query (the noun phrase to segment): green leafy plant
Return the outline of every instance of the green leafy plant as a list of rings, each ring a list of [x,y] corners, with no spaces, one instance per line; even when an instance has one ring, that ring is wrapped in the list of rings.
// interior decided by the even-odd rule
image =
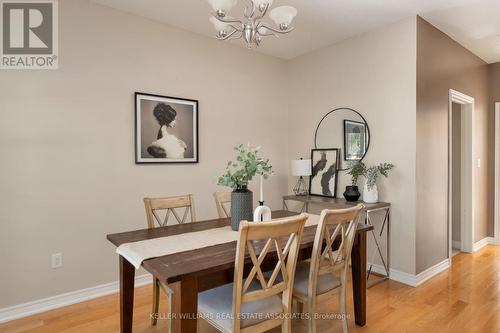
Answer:
[[[357,186],[359,177],[365,175],[366,171],[366,166],[363,162],[359,161],[357,162],[352,162],[349,164],[350,170],[346,173],[350,175],[351,175],[351,182],[352,186]]]
[[[269,163],[269,159],[263,159],[258,156],[258,153],[261,147],[253,147],[248,144],[248,145],[239,144],[233,148],[238,152],[236,162],[230,161],[227,163],[226,170],[221,176],[219,176],[217,184],[223,186],[229,187],[235,190],[245,189],[256,174],[262,175],[266,179],[273,174],[272,166]]]
[[[390,170],[394,168],[394,165],[390,163],[381,163],[380,165],[376,166],[372,166],[366,169],[364,176],[365,176],[368,189],[369,190],[373,189],[379,176],[381,175],[387,178]]]

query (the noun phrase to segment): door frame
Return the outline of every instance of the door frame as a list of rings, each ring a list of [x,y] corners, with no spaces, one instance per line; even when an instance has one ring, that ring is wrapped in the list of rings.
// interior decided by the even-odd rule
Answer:
[[[474,192],[475,186],[475,167],[474,158],[475,154],[474,147],[474,108],[475,102],[474,98],[454,90],[450,88],[449,93],[448,128],[448,258],[452,258],[452,177],[452,103],[457,103],[462,105],[461,116],[461,149],[463,153],[461,155],[461,214],[460,218],[461,240],[461,251],[473,253],[474,236],[475,198]]]
[[[494,169],[495,171],[495,176],[494,185],[495,189],[494,200],[494,236],[496,244],[500,244],[500,187],[499,189],[500,181],[500,124],[500,101],[495,104],[495,141],[494,145],[495,165]]]

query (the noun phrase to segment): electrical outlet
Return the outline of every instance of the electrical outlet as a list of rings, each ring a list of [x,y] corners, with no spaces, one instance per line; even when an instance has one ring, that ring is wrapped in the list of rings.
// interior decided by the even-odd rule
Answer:
[[[62,267],[63,266],[63,262],[62,253],[54,253],[56,254],[52,254],[51,259],[51,265],[53,269]]]

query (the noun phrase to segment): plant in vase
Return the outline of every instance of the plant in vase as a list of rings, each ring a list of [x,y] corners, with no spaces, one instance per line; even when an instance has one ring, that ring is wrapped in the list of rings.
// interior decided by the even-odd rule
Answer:
[[[227,164],[225,173],[218,178],[218,185],[229,187],[233,190],[231,194],[231,225],[233,230],[237,231],[241,220],[253,221],[253,193],[248,188],[248,184],[256,174],[262,175],[265,180],[273,173],[272,167],[269,163],[269,159],[259,158],[258,153],[261,147],[253,147],[249,145],[239,144],[233,148],[239,153],[235,162],[230,160]]]
[[[372,166],[366,169],[364,176],[365,176],[366,180],[364,187],[363,194],[363,201],[367,203],[374,203],[378,202],[378,189],[376,184],[378,177],[382,175],[387,178],[390,170],[394,168],[394,165],[390,163],[382,163],[377,166]]]
[[[347,174],[351,175],[351,186],[346,186],[346,190],[343,194],[346,200],[352,202],[358,201],[361,195],[359,191],[358,184],[358,180],[360,176],[364,176],[366,171],[366,166],[363,162],[359,161],[350,164],[350,169]]]

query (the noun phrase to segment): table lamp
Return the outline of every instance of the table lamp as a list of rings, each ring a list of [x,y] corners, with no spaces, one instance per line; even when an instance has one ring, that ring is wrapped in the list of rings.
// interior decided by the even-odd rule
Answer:
[[[311,176],[312,172],[311,171],[311,160],[307,159],[305,160],[301,158],[300,160],[292,160],[291,166],[292,176],[300,177],[293,189],[294,194],[299,196],[303,196],[308,194],[308,187],[305,182],[303,177]]]

